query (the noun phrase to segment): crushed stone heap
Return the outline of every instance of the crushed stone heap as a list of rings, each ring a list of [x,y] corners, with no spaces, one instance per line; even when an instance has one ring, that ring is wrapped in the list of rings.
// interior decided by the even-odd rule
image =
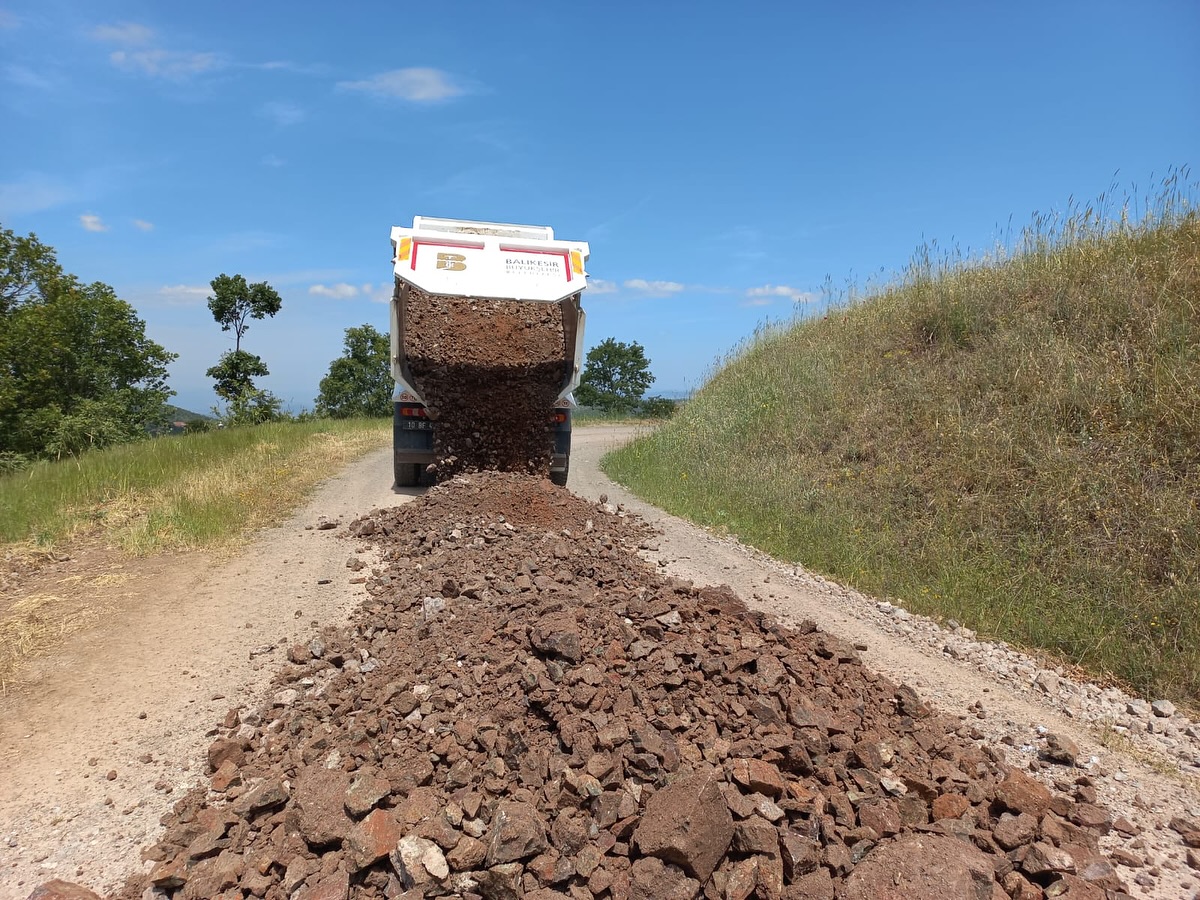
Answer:
[[[661,578],[635,552],[651,536],[640,522],[606,505],[592,505],[538,478],[493,472],[451,479],[409,505],[371,512],[348,527],[353,541],[379,544],[385,556],[351,628],[325,631],[307,645],[292,648],[272,705],[231,710],[208,753],[212,786],[186,796],[165,819],[165,835],[147,853],[154,869],[130,880],[121,897],[185,898],[519,898],[889,900],[1120,898],[1127,896],[1097,841],[1113,824],[1084,775],[1069,793],[1054,793],[975,740],[968,724],[934,714],[911,689],[869,672],[851,647],[807,624],[793,630],[746,608],[730,590]]]
[[[572,362],[565,343],[561,306],[550,303],[450,298],[430,295],[414,288],[409,294],[404,339],[411,375],[437,425],[434,435],[437,473],[441,478],[461,471],[494,470],[546,474],[549,469],[552,445],[551,414]]]

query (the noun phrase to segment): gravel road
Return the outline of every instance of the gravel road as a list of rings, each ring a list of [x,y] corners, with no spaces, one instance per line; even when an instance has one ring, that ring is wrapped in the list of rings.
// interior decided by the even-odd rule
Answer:
[[[346,566],[349,548],[326,523],[346,523],[362,512],[408,500],[417,492],[392,493],[390,449],[369,455],[325,483],[309,505],[289,521],[258,536],[244,554],[228,561],[195,554],[175,558],[170,567],[150,567],[126,586],[123,604],[104,622],[28,667],[19,690],[0,701],[0,763],[5,787],[0,799],[0,896],[23,897],[46,879],[86,877],[94,889],[109,889],[141,865],[140,848],[160,835],[159,818],[187,788],[203,780],[203,754],[226,710],[261,699],[288,647],[324,624],[341,624],[364,595],[360,575]],[[861,647],[865,663],[894,680],[910,684],[939,709],[965,717],[983,742],[1002,748],[1012,762],[1024,761],[1050,783],[1070,784],[1084,774],[1092,779],[1100,802],[1135,826],[1136,834],[1113,833],[1109,842],[1129,855],[1120,875],[1143,897],[1192,898],[1200,881],[1198,851],[1186,848],[1169,821],[1200,816],[1198,732],[1184,717],[1072,679],[1001,646],[981,642],[963,628],[948,629],[797,570],[644,505],[604,478],[596,464],[605,451],[636,433],[631,427],[577,429],[569,488],[584,497],[620,503],[661,529],[662,535],[646,553],[666,573],[708,584],[728,584],[748,602],[792,620],[811,619],[821,628]],[[1041,762],[1050,735],[1077,753],[1075,766]]]

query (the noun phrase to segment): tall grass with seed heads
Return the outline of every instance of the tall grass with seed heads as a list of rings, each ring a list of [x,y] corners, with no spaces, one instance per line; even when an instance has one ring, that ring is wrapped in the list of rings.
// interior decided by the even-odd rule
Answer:
[[[675,513],[734,534],[753,545],[923,614],[955,619],[988,637],[1039,650],[1145,693],[1200,705],[1200,225],[1186,171],[1173,174],[1144,208],[1136,197],[1114,211],[1107,200],[1059,216],[1039,215],[1017,240],[982,260],[924,247],[895,281],[834,305],[824,317],[765,328],[739,348],[671,422],[605,458],[604,470],[642,496]]]

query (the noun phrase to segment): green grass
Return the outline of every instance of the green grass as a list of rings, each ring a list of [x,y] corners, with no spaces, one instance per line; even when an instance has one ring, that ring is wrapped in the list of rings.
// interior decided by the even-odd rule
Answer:
[[[276,521],[296,506],[318,481],[337,472],[342,465],[367,451],[386,444],[391,434],[391,419],[374,420],[322,420],[225,429],[174,437],[162,437],[94,452],[61,462],[41,462],[16,474],[0,477],[0,543],[54,544],[83,531],[102,531],[112,543],[132,552],[147,553],[160,550],[219,546],[236,539],[244,530]]]
[[[914,612],[955,618],[989,636],[1040,649],[1149,694],[1197,705],[1200,686],[1200,220],[1173,179],[1149,214],[1135,223],[1088,208],[1060,221],[1042,216],[1025,232],[1017,250],[980,263],[922,251],[897,282],[830,310],[826,317],[760,330],[668,424],[605,458],[605,471],[641,495],[673,512],[724,529],[780,558],[798,562],[874,594],[899,598]]]

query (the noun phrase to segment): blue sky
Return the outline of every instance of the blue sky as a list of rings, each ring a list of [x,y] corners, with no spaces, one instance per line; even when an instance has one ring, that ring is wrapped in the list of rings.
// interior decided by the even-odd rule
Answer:
[[[696,388],[714,362],[763,322],[819,311],[821,287],[898,270],[922,241],[987,250],[1008,226],[1118,186],[1146,192],[1169,168],[1198,163],[1200,125],[1200,2],[1107,2],[710,3],[694,2],[347,4],[306,3],[0,2],[0,224],[52,244],[68,272],[112,284],[146,321],[149,334],[181,357],[171,368],[177,403],[205,412],[216,400],[203,373],[231,343],[205,307],[209,280],[223,272],[271,282],[285,299],[278,317],[251,325],[244,348],[263,356],[273,374],[262,383],[295,409],[309,407],[348,327],[369,322],[386,331],[391,229],[418,214],[553,225],[557,236],[591,242],[588,345],[609,337],[644,345],[659,391]]]

